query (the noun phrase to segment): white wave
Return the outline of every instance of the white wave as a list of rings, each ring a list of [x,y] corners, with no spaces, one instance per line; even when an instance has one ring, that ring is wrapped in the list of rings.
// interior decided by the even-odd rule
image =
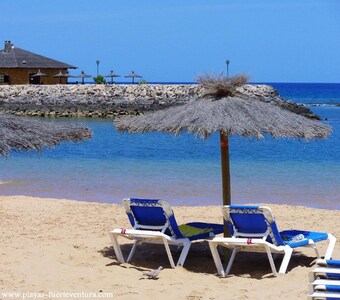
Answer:
[[[8,184],[12,182],[11,180],[0,180],[0,185],[4,184]]]
[[[340,103],[331,104],[323,103],[305,103],[302,105],[309,107],[307,106],[312,107],[340,107]]]

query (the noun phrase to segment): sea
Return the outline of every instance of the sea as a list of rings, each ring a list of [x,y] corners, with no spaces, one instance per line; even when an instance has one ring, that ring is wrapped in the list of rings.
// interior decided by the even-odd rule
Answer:
[[[167,200],[173,205],[222,205],[219,135],[215,134],[204,141],[190,134],[184,133],[179,136],[175,136],[165,133],[130,134],[117,132],[111,119],[58,119],[52,120],[42,119],[43,122],[78,123],[91,127],[94,137],[89,141],[77,143],[64,143],[52,149],[46,149],[40,153],[11,153],[8,159],[0,159],[0,195],[22,195],[107,203],[121,203],[122,199],[128,197],[135,197]],[[243,138],[238,136],[230,137],[231,193],[233,204],[258,203],[270,203],[296,205],[340,210],[340,84],[270,83],[284,97],[307,106],[333,128],[333,132],[327,139],[308,142],[294,139],[274,139],[269,136],[262,140]]]

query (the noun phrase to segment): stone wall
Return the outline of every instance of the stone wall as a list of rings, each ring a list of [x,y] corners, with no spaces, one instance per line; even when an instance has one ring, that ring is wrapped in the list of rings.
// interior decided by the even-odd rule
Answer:
[[[138,85],[82,85],[18,85],[0,86],[0,111],[20,115],[26,115],[50,117],[89,117],[112,118],[121,115],[134,115],[175,105],[183,104],[193,98],[201,97],[203,93],[202,88],[198,85],[160,85],[154,84]],[[298,105],[291,101],[287,101],[280,97],[275,89],[266,85],[246,85],[241,88],[241,92],[250,96],[255,96],[260,97],[262,101],[272,103],[298,113],[315,118],[316,116],[307,108],[301,105]]]

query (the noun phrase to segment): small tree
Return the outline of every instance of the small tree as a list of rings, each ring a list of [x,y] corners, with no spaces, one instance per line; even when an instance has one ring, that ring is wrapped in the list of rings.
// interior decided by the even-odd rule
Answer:
[[[97,84],[105,84],[106,82],[105,78],[101,75],[97,75],[99,76],[93,77],[93,79],[96,85]]]

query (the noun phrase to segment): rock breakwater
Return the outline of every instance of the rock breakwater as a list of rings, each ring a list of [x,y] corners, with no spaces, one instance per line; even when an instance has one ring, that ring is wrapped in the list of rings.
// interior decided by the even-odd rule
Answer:
[[[204,94],[202,88],[198,85],[173,85],[148,84],[144,85],[29,85],[16,85],[0,86],[0,111],[18,115],[25,115],[49,117],[87,117],[112,118],[122,115],[137,115],[149,111],[156,110],[175,105],[180,105],[194,98],[200,97]],[[318,118],[309,109],[301,105],[298,105],[291,101],[287,101],[280,96],[275,89],[267,85],[245,85],[239,89],[240,92],[251,96],[259,96],[265,102],[269,102],[300,114],[314,118]]]

